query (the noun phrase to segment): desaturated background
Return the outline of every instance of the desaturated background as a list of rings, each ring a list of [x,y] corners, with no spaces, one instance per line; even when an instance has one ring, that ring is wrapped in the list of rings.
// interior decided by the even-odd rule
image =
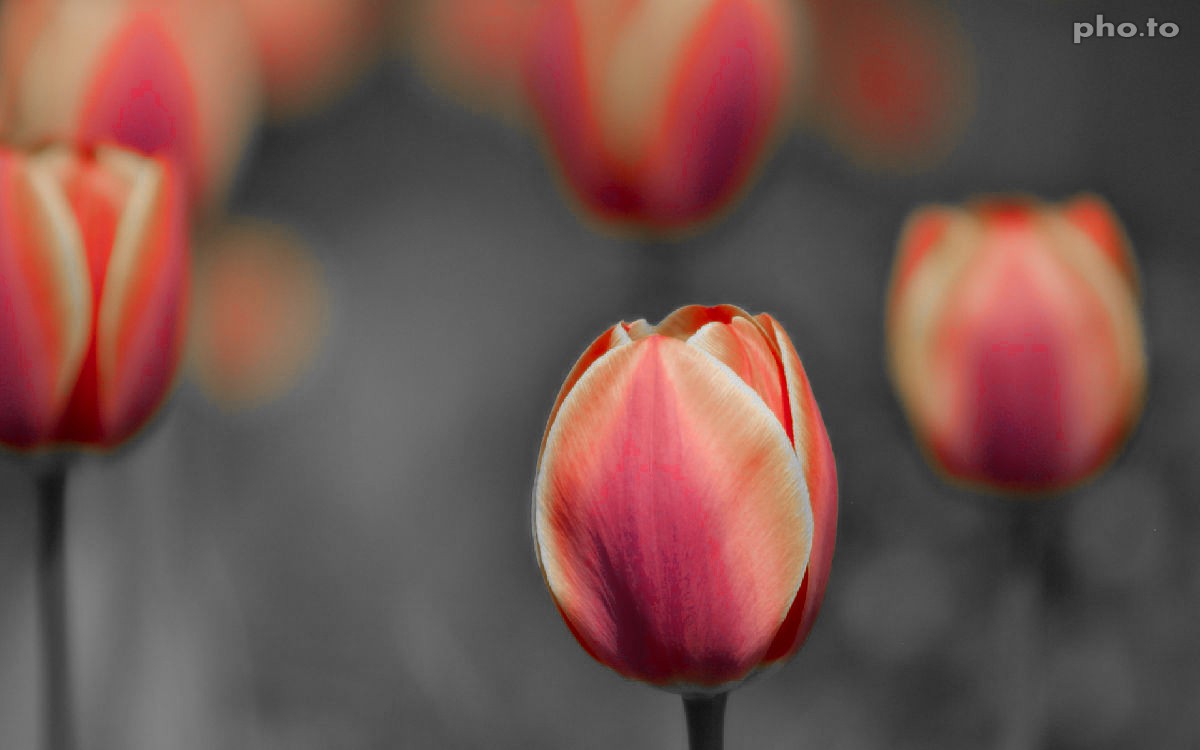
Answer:
[[[401,62],[387,64],[321,118],[262,133],[238,183],[232,211],[288,225],[312,247],[330,285],[330,329],[317,363],[288,395],[257,410],[227,414],[185,382],[155,429],[114,460],[86,459],[70,478],[69,557],[81,733],[85,750],[464,748],[683,748],[684,728],[677,697],[620,679],[591,660],[571,639],[544,589],[531,549],[529,502],[537,444],[560,379],[589,340],[616,319],[659,318],[678,304],[730,302],[778,316],[791,334],[810,374],[837,455],[841,510],[838,546],[823,615],[804,650],[785,669],[737,690],[729,704],[728,747],[835,750],[994,747],[1017,688],[1004,676],[1012,626],[1005,606],[1009,567],[1004,502],[944,486],[922,462],[884,377],[881,299],[899,225],[915,204],[1014,189],[1057,200],[1087,189],[1108,197],[1126,224],[1142,268],[1152,381],[1142,425],[1110,472],[1058,503],[1054,587],[1041,615],[1045,748],[1192,748],[1200,746],[1200,552],[1200,355],[1199,158],[1200,9],[1192,2],[1107,3],[970,0],[957,4],[977,59],[978,107],[961,144],[943,165],[915,177],[861,172],[822,142],[800,133],[785,142],[741,207],[713,230],[665,252],[683,272],[666,297],[648,306],[636,292],[646,264],[630,241],[596,235],[570,214],[531,139],[439,98]],[[0,464],[0,749],[36,747],[38,686],[32,588],[33,488],[17,462]],[[1072,39],[1073,24],[1101,13],[1116,21],[1172,20],[1182,29],[1176,39]]]

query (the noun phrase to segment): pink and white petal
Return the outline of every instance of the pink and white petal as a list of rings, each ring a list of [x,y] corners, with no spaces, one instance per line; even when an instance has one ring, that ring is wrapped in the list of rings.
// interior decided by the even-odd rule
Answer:
[[[589,653],[625,676],[674,689],[713,689],[742,680],[762,659],[799,588],[809,558],[813,518],[800,464],[782,426],[753,390],[705,354],[669,337],[655,336],[613,351],[593,365],[569,394],[550,433],[535,487],[535,535],[548,585],[568,623]]]
[[[59,186],[34,158],[0,152],[0,442],[30,448],[49,438],[69,396],[87,347],[91,322],[91,295],[82,241],[66,199]]]
[[[765,338],[763,329],[756,321],[738,317],[727,324],[719,323],[707,323],[688,340],[688,344],[704,351],[729,367],[757,392],[784,427],[789,436],[793,436],[791,411],[789,406],[783,371],[774,342]]]
[[[661,321],[654,329],[658,334],[686,341],[706,324],[714,322],[726,324],[739,317],[754,321],[753,317],[739,307],[723,304],[714,306],[691,305],[678,308]]]
[[[793,344],[782,328],[770,315],[758,315],[758,321],[770,332],[781,351],[795,430],[795,448],[800,458],[812,508],[813,522],[812,550],[803,586],[775,640],[764,658],[764,664],[789,658],[803,644],[818,615],[831,569],[836,539],[838,510],[836,465],[830,441],[809,381]]]
[[[563,402],[578,381],[593,363],[613,348],[631,343],[627,324],[618,323],[607,330],[592,342],[576,362],[569,373],[561,388],[551,411],[539,450],[539,464],[544,451],[547,438]]]
[[[1115,268],[1136,293],[1138,286],[1138,275],[1129,242],[1121,225],[1108,203],[1097,195],[1081,195],[1071,200],[1063,206],[1061,213],[1067,221],[1091,240],[1093,248],[1099,251]]]
[[[118,225],[98,315],[97,346],[100,410],[105,442],[111,444],[127,438],[152,415],[172,385],[183,352],[182,334],[186,319],[189,272],[187,206],[182,180],[171,163],[163,159],[147,159],[122,151],[101,149],[96,156],[103,167],[127,175],[132,189]]]

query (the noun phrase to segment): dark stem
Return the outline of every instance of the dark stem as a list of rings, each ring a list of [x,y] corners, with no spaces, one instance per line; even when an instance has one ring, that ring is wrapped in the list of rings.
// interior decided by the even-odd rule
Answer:
[[[999,750],[1034,750],[1042,745],[1044,722],[1043,666],[1044,650],[1042,632],[1046,625],[1048,587],[1053,573],[1050,552],[1060,509],[1051,501],[1017,501],[1012,503],[1009,533],[1009,580],[1005,590],[999,620],[1003,642],[1000,649],[1003,716]]]
[[[43,668],[43,747],[47,750],[74,750],[71,701],[68,632],[66,559],[64,553],[66,468],[56,467],[38,477],[38,531],[36,555],[37,590],[41,631],[41,648]]]
[[[683,700],[687,726],[690,750],[722,750],[724,743],[724,719],[728,693],[722,693],[717,695],[684,695]]]

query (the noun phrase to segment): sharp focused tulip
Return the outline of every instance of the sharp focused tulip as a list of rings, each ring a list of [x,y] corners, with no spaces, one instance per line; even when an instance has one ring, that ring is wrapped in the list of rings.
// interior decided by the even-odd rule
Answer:
[[[172,384],[181,355],[188,268],[185,194],[170,162],[107,147],[83,154],[56,147],[32,155],[0,149],[0,443],[24,450],[67,444],[109,448],[129,437],[152,416]]]
[[[1104,201],[1085,195],[1058,207],[1021,199],[991,199],[963,209],[935,207],[916,212],[904,233],[892,280],[887,321],[891,374],[914,431],[933,463],[953,479],[1002,490],[1050,491],[1065,488],[1090,476],[1112,458],[1139,417],[1147,378],[1135,266],[1121,227]]]
[[[589,654],[624,676],[683,693],[722,693],[760,669],[790,658],[808,635],[822,601],[832,557],[836,524],[836,475],[830,444],[800,360],[783,329],[767,314],[753,317],[734,307],[692,307],[679,309],[655,328],[642,321],[612,326],[586,350],[566,380],[551,413],[538,462],[533,513],[535,545],[546,583],[570,630]]]
[[[257,118],[258,71],[239,10],[228,0],[26,0],[7,4],[0,22],[0,38],[5,66],[0,72],[0,102],[4,141],[33,147],[56,140],[85,146],[113,143],[147,154],[172,158],[188,179],[189,191],[196,205],[211,208],[223,196]]]
[[[549,150],[571,192],[588,212],[604,221],[655,230],[679,230],[709,218],[728,205],[745,186],[790,112],[796,68],[793,9],[787,0],[619,0],[553,0],[544,4],[530,46],[526,77],[532,108],[543,129]]]

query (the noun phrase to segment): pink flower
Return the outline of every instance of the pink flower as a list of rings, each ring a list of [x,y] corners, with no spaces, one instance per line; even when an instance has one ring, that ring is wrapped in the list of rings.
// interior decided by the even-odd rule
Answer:
[[[933,463],[953,479],[1002,490],[1048,491],[1065,488],[1094,474],[1114,456],[1140,415],[1147,381],[1135,266],[1122,230],[1108,206],[1098,198],[1084,195],[1058,207],[1023,199],[990,199],[963,209],[936,207],[919,210],[911,219],[901,241],[887,309],[887,336],[892,378],[916,436]]]
[[[171,387],[182,354],[188,278],[186,205],[181,184],[170,162],[103,146],[92,153],[78,153],[59,147],[32,154],[0,149],[0,444],[32,450],[69,443],[110,449],[129,437],[153,415]]]
[[[534,541],[546,583],[568,627],[590,655],[625,676],[681,692],[725,691],[761,668],[787,660],[803,643],[817,615],[830,569],[836,526],[836,475],[831,448],[805,373],[788,337],[770,315],[751,316],[732,306],[680,308],[655,328],[643,321],[611,327],[585,351],[565,382],[550,417],[539,458],[534,499]]]
[[[527,77],[531,104],[553,158],[568,188],[585,210],[602,221],[655,230],[679,230],[713,217],[742,192],[790,114],[794,74],[793,11],[787,0],[708,0],[682,3],[675,0],[556,0],[545,3],[530,44]]]

